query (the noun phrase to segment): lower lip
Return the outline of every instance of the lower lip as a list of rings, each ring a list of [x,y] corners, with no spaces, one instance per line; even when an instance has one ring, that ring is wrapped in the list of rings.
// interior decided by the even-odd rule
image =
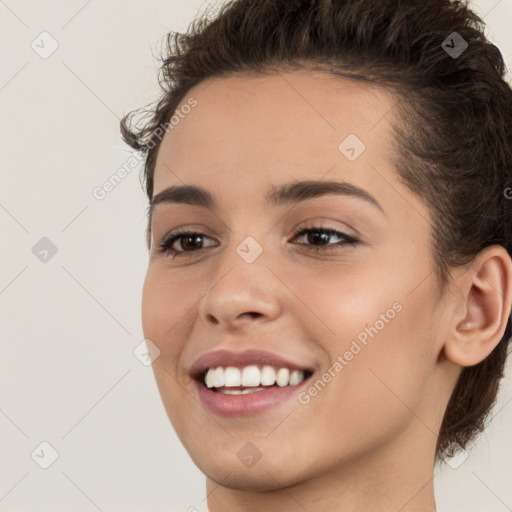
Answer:
[[[260,413],[285,402],[296,396],[298,391],[304,384],[307,380],[303,380],[300,384],[280,387],[274,386],[264,390],[240,395],[230,395],[219,392],[206,387],[200,382],[195,382],[200,400],[209,411],[216,415],[232,417],[246,416]]]

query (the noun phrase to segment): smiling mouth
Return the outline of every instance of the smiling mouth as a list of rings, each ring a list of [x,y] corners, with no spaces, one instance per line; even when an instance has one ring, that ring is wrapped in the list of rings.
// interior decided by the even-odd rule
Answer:
[[[278,388],[290,387],[299,385],[311,377],[312,372],[308,370],[291,369],[284,367],[276,367],[269,365],[248,365],[241,367],[233,367],[235,366],[209,368],[200,375],[198,380],[209,390],[227,395],[243,395]]]

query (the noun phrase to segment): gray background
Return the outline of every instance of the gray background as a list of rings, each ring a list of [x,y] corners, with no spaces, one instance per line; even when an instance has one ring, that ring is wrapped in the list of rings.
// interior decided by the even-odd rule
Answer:
[[[169,29],[184,31],[203,4],[203,0],[99,1],[0,1],[0,76],[1,156],[0,220],[1,236],[0,301],[2,357],[0,363],[0,511],[193,511],[206,511],[204,478],[178,441],[164,411],[152,373],[132,352],[143,340],[140,317],[141,290],[148,258],[144,240],[146,202],[138,179],[140,164],[100,201],[91,193],[127,162],[132,153],[119,138],[119,118],[128,111],[154,100],[159,91],[156,79],[157,55],[164,36]],[[509,366],[492,424],[460,466],[436,468],[435,484],[439,512],[512,512],[512,372]],[[511,0],[479,0],[471,3],[488,24],[488,36],[499,46],[512,69]],[[46,470],[39,466],[51,463],[52,448],[40,444],[47,441],[59,456]],[[50,51],[53,39],[59,46],[47,59],[39,56]],[[45,30],[52,36],[39,36]]]

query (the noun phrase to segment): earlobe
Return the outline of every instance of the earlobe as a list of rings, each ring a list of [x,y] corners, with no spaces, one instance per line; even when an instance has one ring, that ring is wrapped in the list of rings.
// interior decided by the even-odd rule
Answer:
[[[504,247],[495,245],[486,248],[478,254],[465,272],[454,283],[461,292],[462,307],[457,309],[463,312],[459,318],[453,318],[453,324],[450,328],[450,334],[444,346],[444,351],[447,358],[460,366],[473,366],[484,360],[493,350],[503,337],[511,311],[512,293],[512,260]]]

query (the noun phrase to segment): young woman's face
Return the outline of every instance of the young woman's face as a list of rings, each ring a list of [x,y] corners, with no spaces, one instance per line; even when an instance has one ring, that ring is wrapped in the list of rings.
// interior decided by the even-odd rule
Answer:
[[[181,103],[195,106],[180,110],[182,118],[163,139],[155,170],[154,198],[169,187],[195,186],[205,189],[215,202],[205,207],[179,193],[152,206],[150,259],[143,294],[143,334],[161,350],[152,364],[162,400],[176,432],[198,467],[209,477],[227,487],[270,489],[288,485],[334,470],[385,460],[390,452],[399,463],[432,465],[436,435],[450,392],[443,363],[439,318],[443,305],[433,268],[430,216],[424,203],[399,182],[391,157],[393,98],[382,91],[323,73],[292,72],[262,77],[240,75],[200,84]],[[205,386],[198,373],[209,368],[258,366],[311,370],[312,375],[300,383],[233,395]],[[287,194],[279,200],[276,191],[302,181],[351,185],[334,193]],[[169,241],[166,254],[159,246],[178,230],[196,233]],[[264,351],[270,360],[253,351],[246,360],[234,357],[249,350]],[[221,358],[198,361],[202,356],[222,350]],[[251,367],[244,376],[261,376]]]

